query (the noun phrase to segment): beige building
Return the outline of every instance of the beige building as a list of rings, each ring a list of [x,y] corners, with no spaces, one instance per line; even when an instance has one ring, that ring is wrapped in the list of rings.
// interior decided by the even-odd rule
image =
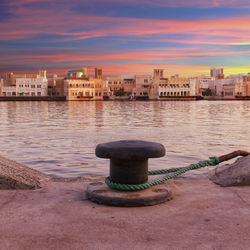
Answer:
[[[132,75],[123,75],[122,78],[122,87],[124,91],[124,96],[128,97],[129,99],[132,95],[133,97],[134,92],[134,88],[136,88],[136,76]]]
[[[246,96],[247,88],[246,84],[243,80],[243,78],[239,79],[238,79],[235,85],[235,89],[234,94],[235,92],[235,97],[237,97]]]
[[[119,77],[109,77],[105,80],[106,84],[107,88],[108,86],[108,90],[104,91],[108,93],[109,97],[114,96],[119,96],[124,94],[123,83],[122,85],[121,78]]]
[[[64,77],[57,77],[55,74],[52,78],[48,78],[48,95],[51,96],[64,96]]]
[[[77,70],[73,70],[69,71],[68,76],[70,77],[65,78],[64,83],[64,96],[65,94],[67,100],[103,100],[103,91],[102,72],[102,70],[100,75],[100,69],[97,71],[99,73],[97,74],[98,78],[92,78],[87,76],[86,77],[87,73],[86,69],[84,69],[84,74],[81,73],[83,72],[77,72]]]
[[[245,87],[245,96],[249,96],[250,98],[250,74],[243,76],[243,83]]]
[[[94,100],[95,92],[94,81],[89,81],[88,79],[72,78],[66,78],[64,81],[64,95],[66,96],[67,100]]]
[[[178,76],[180,75],[176,75],[169,77],[161,77],[165,74],[163,74],[163,70],[154,70],[154,77],[150,92],[150,99],[167,99],[173,97],[179,97],[196,96],[197,93],[197,89],[196,85],[197,83],[196,79],[184,78]]]
[[[152,83],[152,76],[150,75],[136,75],[135,78],[135,88],[133,89],[133,93],[132,97],[135,99],[149,99],[149,94]]]
[[[6,85],[16,86],[16,79],[18,78],[20,79],[25,78],[25,79],[27,78],[36,79],[41,77],[40,73],[42,72],[42,74],[45,72],[45,79],[46,77],[46,71],[41,71],[40,70],[39,74],[15,74],[12,72],[10,72],[6,73]]]

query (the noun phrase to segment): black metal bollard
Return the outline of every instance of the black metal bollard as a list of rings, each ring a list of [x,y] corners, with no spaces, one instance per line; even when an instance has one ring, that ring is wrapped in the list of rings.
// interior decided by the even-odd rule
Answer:
[[[120,141],[116,141],[102,144],[98,144],[96,148],[96,156],[103,158],[110,158],[110,177],[113,182],[124,184],[141,184],[147,182],[148,178],[148,158],[156,158],[161,157],[165,155],[165,149],[163,145],[158,143],[144,141],[138,140],[124,140]]]

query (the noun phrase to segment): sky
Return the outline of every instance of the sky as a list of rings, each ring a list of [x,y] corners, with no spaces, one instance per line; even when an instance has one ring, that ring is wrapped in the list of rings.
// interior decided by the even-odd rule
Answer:
[[[53,74],[64,75],[70,69],[87,67],[91,73],[94,67],[102,67],[104,75],[138,74],[151,73],[154,68],[164,68],[167,75],[176,74],[187,76],[209,74],[210,67],[223,67],[225,74],[246,73],[250,72],[250,0],[88,0],[0,0],[0,74],[10,71],[21,73],[35,72],[42,69],[47,70],[49,75]]]

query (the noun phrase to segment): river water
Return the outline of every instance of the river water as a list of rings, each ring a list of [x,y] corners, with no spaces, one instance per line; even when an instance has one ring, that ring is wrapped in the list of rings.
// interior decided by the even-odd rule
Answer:
[[[129,102],[107,101],[99,101],[95,102],[0,102],[0,155],[15,160],[53,176],[62,177],[71,177],[83,175],[108,175],[109,169],[109,160],[96,158],[95,153],[96,144],[117,140],[138,139],[162,143],[166,149],[166,157],[149,160],[149,169],[155,169],[185,166],[198,161],[207,159],[211,156],[218,156],[239,149],[250,151],[250,101],[190,101],[186,102],[146,101]]]

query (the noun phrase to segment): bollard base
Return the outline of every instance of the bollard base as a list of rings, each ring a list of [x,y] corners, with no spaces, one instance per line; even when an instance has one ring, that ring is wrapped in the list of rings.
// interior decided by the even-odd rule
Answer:
[[[88,199],[96,203],[105,205],[125,207],[131,207],[150,206],[162,203],[171,200],[172,196],[171,192],[167,190],[166,185],[162,184],[155,186],[145,190],[132,192],[130,191],[120,191],[111,189],[103,182],[98,182],[94,183],[90,183],[87,188],[87,193]]]

